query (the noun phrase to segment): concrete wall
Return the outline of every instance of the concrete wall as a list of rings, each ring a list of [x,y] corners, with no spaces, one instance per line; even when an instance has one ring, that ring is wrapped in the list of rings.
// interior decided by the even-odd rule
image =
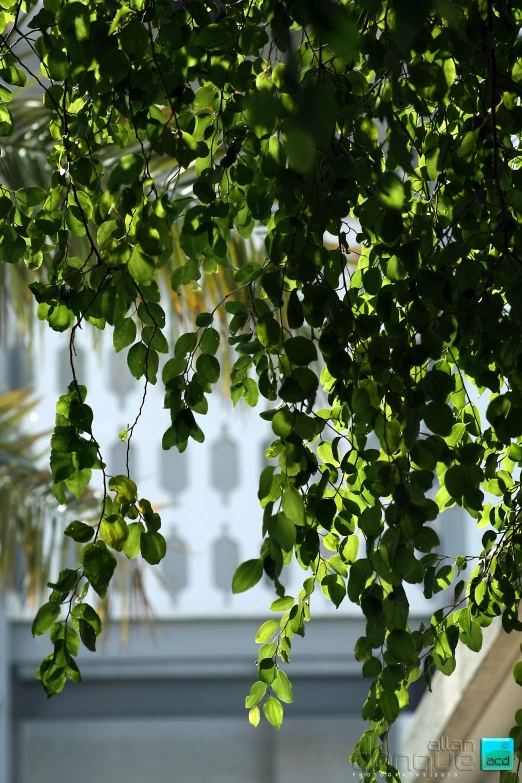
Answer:
[[[78,783],[139,783],[153,781],[204,783],[314,783],[323,776],[329,781],[359,779],[349,762],[350,751],[366,726],[359,714],[368,690],[352,653],[356,638],[364,631],[362,621],[320,619],[308,627],[305,639],[296,638],[289,672],[296,702],[286,706],[283,727],[278,733],[263,721],[256,730],[249,725],[243,701],[256,677],[254,633],[257,621],[157,622],[153,634],[141,625],[131,625],[125,645],[121,644],[121,628],[117,622],[107,628],[106,643],[96,655],[84,651],[80,660],[84,681],[80,687],[69,684],[60,696],[47,701],[33,671],[47,648],[45,638],[33,640],[26,622],[11,623],[5,628],[7,685],[12,691],[11,705],[0,712],[3,747],[12,747],[12,769],[1,768],[0,783],[50,783],[62,779],[63,770]],[[412,709],[422,694],[412,693]]]
[[[440,767],[451,766],[451,777],[458,777],[461,783],[493,783],[498,780],[498,772],[481,771],[480,766],[480,740],[484,737],[507,737],[514,722],[515,711],[522,706],[522,691],[512,678],[513,667],[522,657],[520,649],[520,633],[505,634],[498,618],[490,627],[484,630],[484,642],[480,653],[474,653],[461,644],[456,652],[457,668],[449,678],[439,673],[434,676],[432,693],[425,693],[409,726],[402,743],[402,751],[410,757],[431,756],[431,762],[425,765],[424,781],[442,777]],[[455,763],[455,755],[446,751],[429,753],[429,745],[440,740],[447,737],[445,744],[448,748],[452,742],[468,743],[467,748],[473,748],[474,760],[468,765],[468,759],[463,759],[463,763]]]

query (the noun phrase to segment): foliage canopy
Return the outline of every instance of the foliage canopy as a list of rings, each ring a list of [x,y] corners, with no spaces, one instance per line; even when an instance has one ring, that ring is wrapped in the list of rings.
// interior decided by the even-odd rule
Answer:
[[[278,598],[270,608],[281,615],[259,629],[259,677],[246,701],[254,726],[263,714],[278,729],[292,689],[280,663],[289,661],[292,635],[304,635],[313,589],[319,589],[337,606],[346,599],[360,606],[368,624],[354,651],[370,687],[362,716],[371,723],[351,758],[369,773],[397,774],[380,751],[391,726],[408,700],[408,684],[436,669],[451,674],[458,642],[479,651],[483,629],[499,614],[506,632],[522,630],[520,619],[522,412],[522,171],[518,148],[522,123],[522,2],[499,0],[320,0],[185,0],[173,3],[160,0],[45,0],[39,11],[31,1],[1,0],[0,135],[12,134],[11,93],[32,77],[41,85],[49,114],[51,186],[12,189],[6,180],[0,199],[0,261],[37,270],[44,264],[49,273],[31,284],[41,320],[68,336],[74,381],[59,399],[51,456],[55,495],[61,502],[84,491],[95,469],[102,472],[104,492],[97,524],[74,523],[64,532],[84,545],[79,568],[62,571],[34,622],[34,635],[49,631],[54,648],[36,673],[49,696],[81,677],[74,659],[80,642],[94,650],[102,622],[86,599],[89,587],[103,597],[115,570],[114,550],[157,564],[166,552],[160,519],[128,475],[112,476],[100,451],[86,389],[74,371],[74,339],[78,327],[114,328],[114,350],[126,350],[130,373],[145,385],[158,383],[159,353],[171,355],[161,375],[172,423],[162,437],[165,450],[204,440],[200,417],[221,374],[215,313],[224,312],[228,341],[238,356],[230,372],[232,398],[255,406],[260,395],[273,405],[260,415],[270,422],[275,437],[259,484],[264,540],[259,557],[240,566],[232,584],[236,593],[252,587],[265,573],[273,580]],[[158,275],[173,253],[173,231],[178,229],[186,263],[171,274],[171,289],[182,298],[186,286],[233,270],[236,288],[169,347]],[[458,504],[486,528],[481,556],[444,557],[431,524],[443,509]],[[406,584],[423,584],[426,598],[454,584],[454,601],[434,613],[428,627],[409,628]],[[250,237],[255,226],[264,226],[264,258],[234,269],[226,249],[232,236]],[[294,556],[308,575],[297,598],[286,596],[279,574]],[[193,172],[192,192],[180,195],[178,184],[185,169]],[[159,179],[150,173],[158,156],[167,162],[168,175]],[[354,243],[361,247],[358,269],[350,275],[348,260]],[[489,394],[486,421],[481,421],[476,398]],[[71,252],[75,236],[87,242],[83,256]],[[19,56],[22,46],[31,47],[32,59]],[[126,437],[130,444],[141,410]]]

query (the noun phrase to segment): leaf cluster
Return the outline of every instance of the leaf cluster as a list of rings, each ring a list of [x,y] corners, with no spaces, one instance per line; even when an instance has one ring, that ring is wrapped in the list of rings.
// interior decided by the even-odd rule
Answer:
[[[398,774],[381,753],[391,726],[408,702],[408,686],[423,675],[429,685],[433,669],[452,674],[458,642],[479,651],[484,628],[500,615],[505,632],[522,631],[518,610],[521,597],[520,468],[522,464],[521,243],[521,4],[494,0],[449,3],[396,0],[205,2],[186,0],[174,9],[158,0],[93,1],[49,0],[32,16],[33,3],[0,0],[7,32],[1,62],[0,134],[11,134],[10,94],[26,77],[11,40],[29,40],[38,56],[51,139],[51,188],[1,186],[0,260],[35,268],[48,259],[48,280],[31,284],[41,319],[57,332],[68,332],[74,369],[74,334],[79,325],[113,329],[115,351],[126,350],[130,373],[144,384],[143,402],[126,440],[131,440],[150,384],[157,383],[160,352],[169,355],[161,375],[171,422],[162,439],[165,450],[205,439],[199,419],[222,372],[216,351],[225,338],[238,356],[230,371],[231,399],[255,406],[261,397],[270,405],[262,414],[275,435],[259,485],[264,538],[259,557],[241,565],[233,579],[233,591],[245,591],[266,575],[274,582],[281,621],[268,621],[259,631],[258,679],[246,701],[252,724],[259,723],[261,701],[267,720],[278,728],[292,690],[279,662],[288,663],[292,635],[304,635],[316,586],[337,608],[345,599],[359,606],[367,624],[354,652],[370,685],[362,716],[371,723],[351,756],[369,776]],[[79,496],[95,470],[102,470],[105,489],[99,523],[93,535],[77,525],[67,533],[86,543],[77,576],[103,595],[115,566],[110,547],[155,563],[165,554],[157,517],[128,476],[109,478],[95,438],[85,391],[76,379],[59,403],[51,460],[58,499],[65,487]],[[172,257],[174,224],[185,259],[170,278],[174,298],[188,286],[205,286],[205,275],[233,272],[236,288],[169,346],[159,274]],[[433,525],[441,511],[459,505],[485,529],[480,555],[445,556]],[[40,676],[49,693],[71,673],[74,643],[67,644],[68,619]],[[410,624],[407,585],[421,585],[427,599],[451,589],[454,595],[418,629]],[[234,268],[227,253],[231,236],[250,238],[255,227],[264,234],[264,257]],[[36,633],[51,628],[77,586],[64,577],[37,618]],[[286,596],[280,574],[294,557],[307,575],[296,599]],[[164,158],[172,168],[163,182],[151,175],[151,155]],[[112,144],[122,150],[114,166],[104,166],[103,151]],[[84,237],[88,250],[82,257],[71,253],[71,236]],[[179,193],[178,182],[183,172],[193,172],[191,193]],[[213,327],[216,312],[224,313],[225,335]],[[485,421],[480,416],[478,397],[488,397]],[[358,269],[351,271],[354,246],[358,248]]]

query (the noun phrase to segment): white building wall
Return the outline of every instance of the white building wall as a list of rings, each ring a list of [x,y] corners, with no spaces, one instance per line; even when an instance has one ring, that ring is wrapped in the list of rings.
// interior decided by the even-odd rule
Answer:
[[[89,683],[107,682],[104,698],[111,702],[111,689],[118,680],[128,682],[129,694],[144,672],[158,683],[194,677],[202,682],[193,691],[200,694],[204,677],[216,683],[229,676],[243,678],[236,691],[246,694],[255,676],[255,629],[270,616],[268,608],[274,596],[272,584],[264,580],[247,594],[232,596],[229,587],[235,565],[260,553],[262,512],[256,495],[265,446],[272,440],[270,425],[255,412],[240,403],[236,409],[216,390],[210,398],[209,415],[200,419],[207,438],[204,445],[191,442],[185,455],[161,450],[161,436],[169,424],[168,412],[163,409],[162,381],[149,389],[145,409],[135,432],[132,469],[140,494],[159,506],[170,551],[162,565],[141,567],[154,621],[143,629],[139,655],[130,643],[120,645],[116,627],[109,631],[96,656],[83,651],[81,665],[87,681],[76,691],[46,702],[42,693],[35,697],[33,674],[47,639],[31,640],[28,623],[35,609],[11,602],[10,625],[0,638],[0,690],[9,696],[11,665],[15,662],[14,747],[9,739],[13,726],[8,707],[0,711],[0,750],[13,747],[15,777],[8,771],[9,752],[0,760],[0,783],[25,783],[55,779],[57,757],[69,768],[75,763],[74,738],[82,739],[87,761],[74,771],[78,783],[159,780],[172,781],[246,783],[313,783],[321,776],[329,780],[356,780],[347,758],[365,725],[360,718],[360,665],[352,659],[354,642],[364,631],[360,610],[345,600],[338,611],[316,590],[312,602],[312,620],[304,640],[297,640],[289,677],[318,678],[335,679],[346,705],[344,712],[331,716],[331,706],[309,703],[304,714],[289,714],[279,734],[266,726],[255,732],[241,715],[205,715],[206,703],[198,704],[200,715],[147,715],[146,720],[117,713],[107,718],[100,703],[98,717],[60,717],[72,698],[87,698]],[[88,403],[94,408],[95,433],[111,474],[123,471],[125,448],[117,433],[133,422],[143,394],[143,381],[135,382],[126,368],[125,351],[116,358],[109,327],[95,348],[88,330],[77,335],[79,381],[88,387]],[[33,378],[34,391],[40,401],[30,426],[35,433],[53,427],[56,401],[70,379],[67,365],[68,335],[55,334],[45,326],[36,335],[37,372]],[[455,507],[437,521],[444,554],[478,554],[481,531]],[[445,593],[426,605],[420,585],[407,587],[414,624],[450,601]],[[288,593],[296,595],[307,575],[295,562],[283,577]],[[396,753],[409,718],[404,716],[391,734]],[[226,439],[228,459],[216,459],[214,450]],[[19,364],[18,378],[30,378],[29,366]],[[68,523],[67,508],[59,512],[62,528]],[[141,682],[139,694],[158,692]],[[99,474],[93,484],[101,490]],[[116,600],[115,615],[121,614]]]
[[[236,408],[217,386],[209,399],[209,414],[198,418],[207,438],[203,445],[190,441],[185,453],[161,450],[161,436],[170,423],[169,412],[163,409],[163,387],[159,377],[157,385],[148,387],[146,402],[131,444],[131,473],[137,482],[139,495],[158,505],[169,548],[167,556],[159,568],[143,564],[142,575],[155,615],[160,618],[265,617],[274,594],[271,582],[266,578],[248,593],[232,596],[230,588],[233,571],[240,562],[260,555],[262,513],[257,496],[259,473],[266,463],[264,450],[274,439],[269,423],[259,417],[259,412],[272,405],[262,398],[254,412],[241,400]],[[126,350],[116,355],[112,346],[112,330],[108,326],[93,346],[91,329],[77,332],[75,365],[79,382],[88,386],[87,402],[94,410],[94,434],[100,444],[109,475],[125,471],[126,445],[119,440],[118,432],[133,423],[141,402],[144,382],[133,379],[126,365]],[[30,426],[34,432],[54,427],[56,401],[71,379],[68,350],[69,334],[59,334],[43,327],[36,335],[37,372],[33,382],[35,394],[40,401]],[[342,616],[357,617],[361,611],[346,599],[337,611],[317,588],[312,599],[312,616],[330,616],[338,611]],[[307,574],[295,562],[282,573],[287,593],[297,595]],[[426,612],[421,586],[410,585],[408,591],[412,614],[417,617]],[[94,470],[92,486],[101,491],[101,473]],[[64,528],[69,521],[67,509],[62,509],[59,523]],[[14,614],[24,614],[19,603],[14,602]],[[118,601],[112,607],[119,614]]]

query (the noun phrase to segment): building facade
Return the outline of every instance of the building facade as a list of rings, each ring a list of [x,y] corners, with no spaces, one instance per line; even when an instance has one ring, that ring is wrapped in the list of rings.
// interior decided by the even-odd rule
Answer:
[[[55,782],[58,769],[67,769],[78,783],[162,781],[170,783],[277,783],[359,779],[349,762],[349,754],[365,726],[359,714],[368,689],[353,654],[355,642],[365,631],[359,610],[346,600],[337,611],[321,594],[314,593],[305,639],[296,638],[289,670],[296,702],[285,708],[285,721],[277,733],[264,720],[255,731],[248,723],[243,702],[256,675],[255,632],[268,617],[274,589],[267,579],[245,594],[231,595],[231,576],[239,563],[259,554],[262,512],[257,501],[258,476],[265,462],[264,451],[272,439],[269,425],[241,402],[234,412],[228,397],[213,393],[208,416],[204,417],[205,445],[191,443],[185,454],[161,449],[161,436],[169,423],[160,383],[150,389],[131,447],[131,469],[141,494],[160,506],[168,552],[161,566],[140,568],[150,611],[134,599],[130,581],[112,603],[112,618],[94,655],[83,649],[79,660],[85,683],[78,687],[69,682],[62,694],[48,701],[33,673],[48,649],[48,638],[31,639],[30,624],[34,609],[24,604],[23,587],[6,601],[0,627],[0,783]],[[94,346],[89,334],[78,334],[76,363],[77,378],[88,387],[88,401],[95,411],[94,430],[111,475],[125,471],[126,446],[118,435],[134,421],[144,387],[129,375],[124,352],[116,356],[108,333]],[[21,342],[6,347],[2,354],[4,388],[30,384],[40,401],[31,425],[36,432],[53,426],[56,400],[71,381],[67,337],[45,328],[35,336],[36,364]],[[459,510],[450,510],[439,524],[443,550],[465,551],[468,530]],[[414,623],[431,616],[419,586],[413,585],[408,593]],[[391,739],[396,750],[423,688],[420,682]],[[289,594],[297,594],[306,575],[295,562],[282,577]],[[63,528],[68,522],[68,509],[52,509]],[[448,599],[440,593],[441,606]]]

